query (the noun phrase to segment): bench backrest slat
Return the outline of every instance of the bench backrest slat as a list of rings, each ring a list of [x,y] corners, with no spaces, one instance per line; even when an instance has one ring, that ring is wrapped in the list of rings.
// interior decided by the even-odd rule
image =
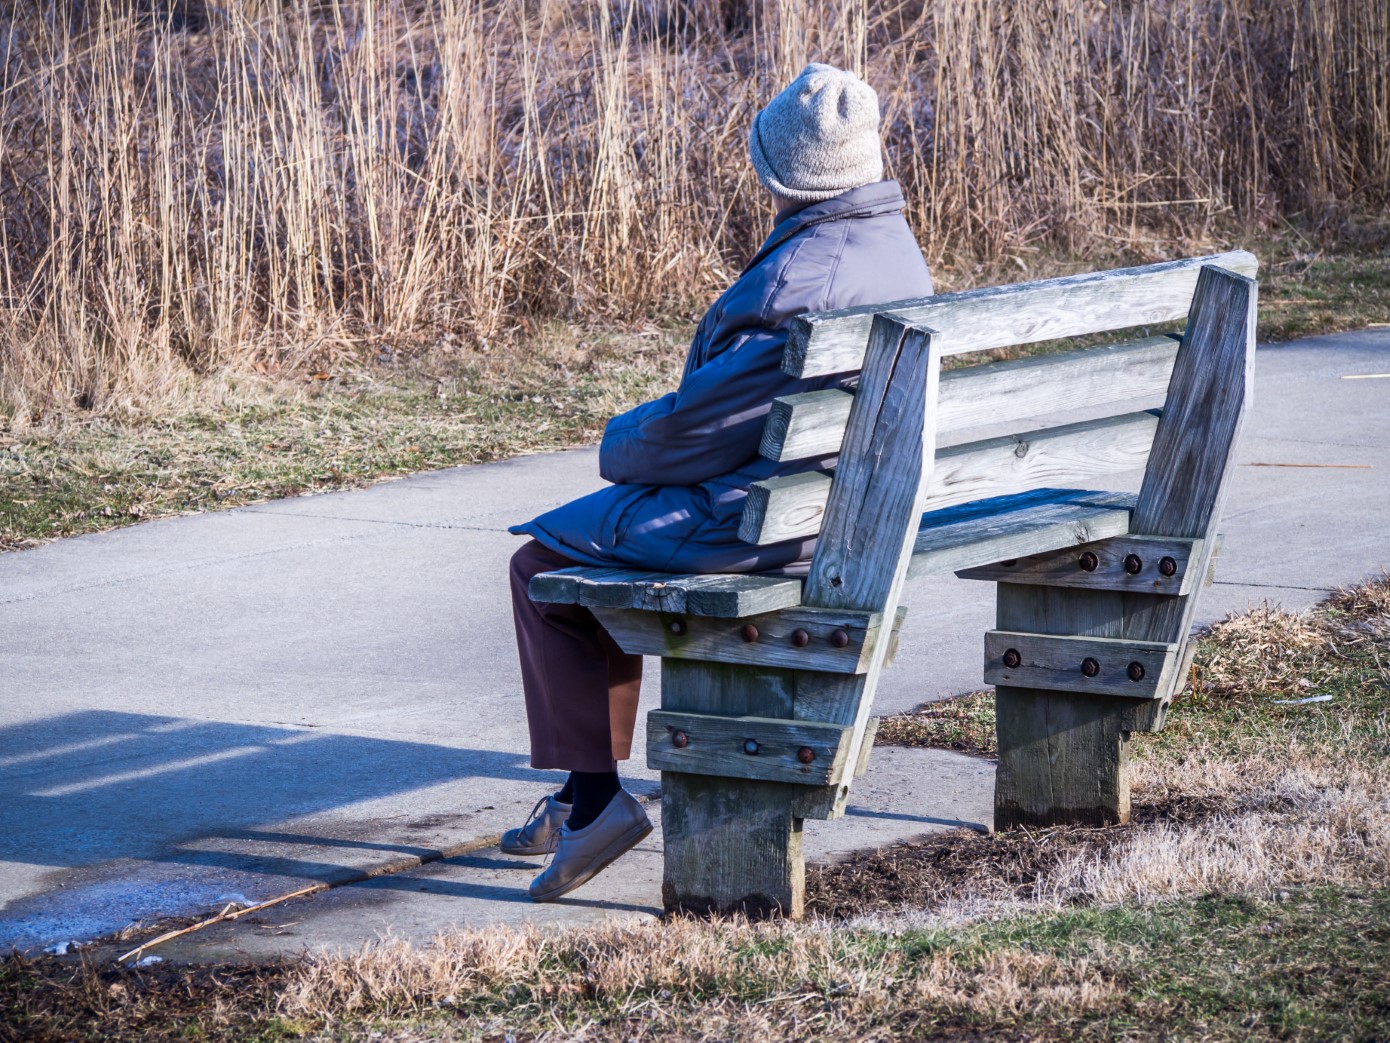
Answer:
[[[1015,435],[992,438],[937,450],[925,494],[925,510],[935,510],[966,502],[1046,487],[1065,487],[1101,476],[1144,468],[1158,423],[1156,412],[1142,411]],[[840,473],[813,471],[757,482],[749,491],[739,532],[745,542],[761,545],[815,535],[820,529]]]
[[[1140,408],[1163,403],[1180,338],[1176,335],[1167,335],[1047,356],[1024,358],[957,369],[942,373],[937,408],[937,441],[947,444],[957,432],[988,424],[1012,423],[1056,411],[1059,402],[1086,402],[1089,406],[1141,400]],[[849,391],[834,389],[787,396],[774,401],[759,451],[765,458],[781,461],[821,457],[839,453],[853,396]]]
[[[1140,267],[989,288],[802,316],[793,322],[782,365],[790,375],[812,377],[860,370],[873,316],[880,312],[937,331],[936,346],[943,356],[1174,321],[1187,315],[1201,267],[1213,264],[1252,278],[1259,262],[1246,251],[1231,252]]]

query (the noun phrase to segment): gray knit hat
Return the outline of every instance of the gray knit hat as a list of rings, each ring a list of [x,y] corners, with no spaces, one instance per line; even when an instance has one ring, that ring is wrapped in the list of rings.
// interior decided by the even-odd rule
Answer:
[[[805,202],[825,200],[857,187],[881,180],[884,168],[878,132],[880,116],[877,96],[873,89],[856,75],[825,64],[814,63],[807,66],[796,79],[755,116],[750,134],[750,155],[759,180],[766,187],[784,198]]]

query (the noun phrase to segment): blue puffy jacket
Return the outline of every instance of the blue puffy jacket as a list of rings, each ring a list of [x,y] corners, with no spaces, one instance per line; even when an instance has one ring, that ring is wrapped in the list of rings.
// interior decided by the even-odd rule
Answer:
[[[758,547],[739,540],[737,533],[748,488],[754,481],[835,464],[835,458],[779,463],[759,457],[758,447],[773,398],[847,384],[854,374],[802,379],[786,375],[780,365],[790,320],[805,313],[930,295],[933,289],[928,268],[901,212],[905,202],[896,182],[886,181],[860,187],[780,217],[767,240],[733,285],[709,309],[696,330],[678,390],[619,415],[607,424],[600,451],[600,473],[611,485],[511,528],[579,562],[595,565],[623,565],[673,572],[750,572],[794,567],[810,559],[814,537]]]

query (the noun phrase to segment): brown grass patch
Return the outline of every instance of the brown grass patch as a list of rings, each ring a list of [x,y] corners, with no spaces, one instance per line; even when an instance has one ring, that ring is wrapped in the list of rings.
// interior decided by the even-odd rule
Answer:
[[[907,713],[882,717],[875,739],[875,745],[943,748],[974,755],[993,757],[997,755],[997,742],[994,725],[993,691],[981,691],[924,704]]]
[[[672,1031],[684,1039],[698,1020],[697,1038],[751,1038],[764,1031],[780,1037],[798,1021],[819,1022],[818,1039],[836,1024],[881,1032],[906,1012],[927,1007],[947,1014],[1015,1017],[1086,1013],[1115,1000],[1115,986],[1086,961],[1065,962],[1054,955],[1022,951],[973,954],[947,948],[924,960],[888,947],[868,946],[813,926],[677,919],[655,926],[613,926],[544,933],[529,928],[442,933],[427,949],[389,940],[348,955],[307,961],[292,977],[279,1004],[290,1017],[320,1019],[329,1024],[368,1011],[389,1017],[448,1007],[530,1010],[585,1004],[622,1010],[620,1023],[594,1035],[648,1038]],[[695,1020],[682,1008],[692,1000],[699,1004]],[[833,997],[833,1013],[817,1015]],[[813,1003],[800,1018],[795,1007]]]
[[[811,906],[826,916],[847,917],[908,907],[949,912],[1000,904],[1052,908],[1075,904],[1132,905],[1206,893],[1272,894],[1291,887],[1321,885],[1351,886],[1385,878],[1390,867],[1390,575],[1383,574],[1335,594],[1311,613],[1289,613],[1264,604],[1213,625],[1199,638],[1192,687],[1175,701],[1166,731],[1134,738],[1131,777],[1134,813],[1131,824],[1105,829],[1062,828],[987,836],[960,834],[904,844],[812,872],[808,882]],[[887,719],[880,726],[879,739],[959,749],[963,720],[979,735],[993,727],[991,694],[975,693]],[[1318,694],[1332,696],[1327,702],[1300,704],[1292,701]]]

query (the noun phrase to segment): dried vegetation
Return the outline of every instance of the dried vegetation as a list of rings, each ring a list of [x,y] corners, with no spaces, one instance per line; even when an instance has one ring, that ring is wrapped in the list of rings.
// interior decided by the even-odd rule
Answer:
[[[1104,830],[1058,829],[993,836],[957,834],[892,848],[812,873],[810,904],[823,923],[793,927],[680,921],[658,930],[628,927],[546,938],[527,931],[451,935],[418,952],[396,942],[345,958],[307,963],[282,1001],[287,1011],[325,1015],[357,1008],[395,1012],[456,1003],[479,992],[546,1004],[609,997],[693,997],[721,1025],[750,1037],[777,1021],[755,1015],[761,1003],[785,1014],[798,997],[840,996],[834,1016],[858,1032],[901,1022],[904,1012],[930,1010],[938,1017],[985,1015],[993,1019],[1083,1017],[1119,1002],[1115,956],[1075,955],[1065,959],[1027,945],[978,951],[967,942],[974,925],[1083,908],[1164,908],[1207,895],[1244,895],[1279,903],[1292,889],[1377,887],[1390,869],[1390,576],[1339,593],[1319,610],[1299,617],[1265,608],[1216,624],[1202,640],[1198,663],[1203,686],[1178,706],[1182,740],[1140,747],[1134,780],[1137,811],[1133,824]],[[923,959],[909,947],[867,944],[862,932],[940,931],[961,936]],[[1277,707],[1270,702],[1302,691],[1310,673],[1336,693],[1331,704]]]
[[[1197,686],[1174,706],[1172,728],[1137,745],[1134,823],[1102,830],[1059,829],[986,836],[963,832],[894,847],[810,874],[812,921],[796,925],[676,919],[657,925],[614,925],[547,933],[526,928],[446,932],[426,948],[389,940],[352,953],[239,972],[75,968],[13,960],[0,965],[0,1004],[24,1039],[203,1038],[709,1040],[942,1038],[1068,1040],[1381,1038],[1390,1017],[1384,986],[1390,965],[1390,683],[1390,575],[1335,595],[1315,612],[1296,616],[1265,608],[1218,623],[1201,640]],[[1330,702],[1277,705],[1306,692],[1309,678]]]
[[[1390,7],[1361,1],[1145,0],[1120,4],[825,0],[538,0],[534,3],[419,0],[331,3],[77,0],[61,4],[0,3],[0,423],[16,428],[74,412],[125,415],[179,408],[205,379],[227,371],[308,374],[391,352],[463,352],[522,343],[548,319],[609,325],[689,317],[734,273],[766,222],[744,155],[753,110],[811,57],[862,69],[883,98],[885,138],[927,252],[947,286],[1082,263],[1177,254],[1296,215],[1337,236],[1390,197],[1390,71],[1383,57]]]

